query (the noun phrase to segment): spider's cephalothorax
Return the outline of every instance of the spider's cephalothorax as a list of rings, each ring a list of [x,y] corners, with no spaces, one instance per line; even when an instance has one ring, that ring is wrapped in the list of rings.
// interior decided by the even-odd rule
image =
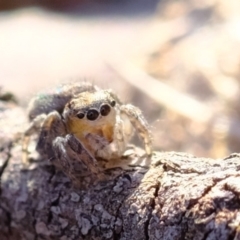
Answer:
[[[125,105],[121,103],[116,95],[110,90],[103,90],[91,84],[92,83],[73,83],[61,86],[57,91],[39,95],[31,101],[29,109],[29,118],[31,122],[30,126],[25,133],[25,141],[33,133],[38,131],[40,132],[37,149],[40,153],[45,155],[64,171],[67,175],[76,180],[79,178],[97,174],[97,166],[96,158],[100,157],[104,159],[113,159],[122,156],[131,137],[134,129],[143,140],[147,154],[151,155],[151,139],[148,125],[140,110],[136,107],[130,104]]]

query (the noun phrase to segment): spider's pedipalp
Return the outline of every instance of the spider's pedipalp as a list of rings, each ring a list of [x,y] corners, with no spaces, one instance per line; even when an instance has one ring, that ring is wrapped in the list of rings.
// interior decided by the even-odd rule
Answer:
[[[109,145],[109,143],[105,137],[101,136],[95,134],[89,133],[86,135],[86,139],[87,141],[89,146],[91,146],[91,149],[95,156],[96,156],[103,158],[108,159],[112,156],[109,155],[110,152],[107,149]]]

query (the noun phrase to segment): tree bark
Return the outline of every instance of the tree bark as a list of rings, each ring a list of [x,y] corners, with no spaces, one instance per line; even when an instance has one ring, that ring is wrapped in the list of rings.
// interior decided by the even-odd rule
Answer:
[[[27,169],[22,163],[21,139],[19,132],[23,131],[26,121],[24,110],[9,103],[0,102],[0,177],[1,181],[0,204],[0,240],[39,239],[120,239],[124,240],[147,239],[240,239],[240,154],[233,154],[226,158],[218,160],[199,158],[184,153],[168,152],[155,152],[150,160],[140,156],[142,151],[134,147],[131,154],[113,162],[107,163],[108,169],[104,172],[106,179],[87,189],[76,189],[65,175],[39,156],[35,154],[34,150],[30,150],[31,161]]]

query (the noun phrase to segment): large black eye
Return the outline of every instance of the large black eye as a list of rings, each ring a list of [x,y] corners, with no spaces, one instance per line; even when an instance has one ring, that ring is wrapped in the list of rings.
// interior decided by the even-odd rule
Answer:
[[[102,105],[100,111],[101,115],[103,116],[107,116],[111,110],[110,106],[106,104],[107,105]]]
[[[87,119],[92,121],[97,119],[99,115],[99,112],[97,110],[93,109],[91,111],[90,109],[87,113]]]
[[[80,112],[78,114],[77,112],[77,116],[79,119],[83,119],[85,115],[84,113]]]
[[[116,103],[116,101],[114,100],[110,103],[112,107],[114,107]]]

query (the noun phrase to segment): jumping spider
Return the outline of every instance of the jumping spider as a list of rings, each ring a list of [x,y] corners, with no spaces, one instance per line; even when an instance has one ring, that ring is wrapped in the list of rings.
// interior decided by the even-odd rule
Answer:
[[[124,105],[111,90],[103,90],[92,84],[87,82],[76,82],[70,84],[62,85],[53,92],[41,94],[32,99],[29,105],[29,114],[30,126],[25,132],[23,150],[27,150],[29,138],[33,133],[39,133],[39,137],[36,149],[41,155],[45,155],[52,163],[56,165],[68,176],[75,182],[80,182],[84,181],[91,182],[100,178],[101,174],[96,162],[96,158],[111,159],[117,158],[122,156],[133,133],[133,126],[144,142],[147,155],[151,155],[151,140],[149,127],[144,117],[138,108],[130,104]]]

